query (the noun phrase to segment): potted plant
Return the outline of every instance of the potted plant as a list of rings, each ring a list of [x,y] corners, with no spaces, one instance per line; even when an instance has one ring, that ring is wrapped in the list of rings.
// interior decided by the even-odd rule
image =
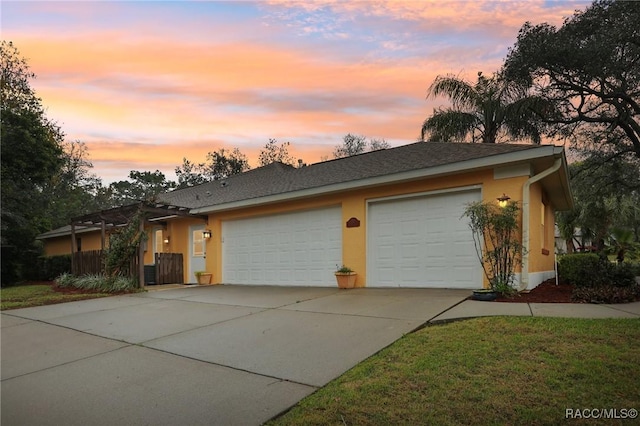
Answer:
[[[493,203],[485,202],[470,203],[463,214],[470,219],[469,225],[472,231],[476,252],[490,287],[486,289],[474,290],[472,299],[485,301],[494,300],[500,295],[510,295],[516,291],[514,287],[515,268],[522,263],[523,248],[517,233],[519,208],[518,203],[501,197],[499,206]]]
[[[498,296],[498,293],[494,290],[490,288],[486,289],[479,289],[473,290],[472,298],[473,300],[484,301],[491,301],[495,300]]]
[[[212,275],[214,274],[204,271],[196,271],[195,273],[196,279],[197,277],[198,284],[202,285],[205,284],[209,284],[211,283]]]
[[[337,282],[339,288],[343,289],[352,288],[355,286],[356,279],[358,274],[348,267],[343,265],[343,266],[337,269],[335,273],[336,278]]]

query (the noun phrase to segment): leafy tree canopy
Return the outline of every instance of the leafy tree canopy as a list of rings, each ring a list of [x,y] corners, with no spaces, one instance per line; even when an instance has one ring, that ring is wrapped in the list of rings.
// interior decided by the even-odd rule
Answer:
[[[504,75],[508,80],[530,87],[534,94],[554,105],[553,110],[541,115],[546,122],[556,125],[552,133],[572,137],[578,145],[582,143],[582,130],[586,128],[603,133],[613,133],[615,137],[605,137],[601,139],[600,147],[616,142],[612,147],[616,152],[633,152],[640,158],[640,8],[636,2],[628,1],[598,0],[585,10],[576,12],[559,29],[546,23],[535,25],[528,22],[521,28],[516,42],[507,57],[504,68]]]
[[[43,196],[50,177],[59,172],[64,162],[61,144],[65,136],[59,127],[47,119],[42,108],[41,101],[35,94],[28,82],[36,76],[30,70],[26,61],[11,42],[1,41],[0,46],[0,118],[1,138],[0,167],[2,271],[2,283],[5,284],[22,277],[37,254],[37,247],[34,243],[35,236],[41,232],[48,230],[50,225],[47,197]]]
[[[154,172],[146,171],[142,172],[138,171],[131,171],[129,175],[129,180],[114,182],[109,185],[109,190],[111,194],[111,199],[115,206],[131,204],[139,201],[152,200],[156,195],[170,190],[176,187],[175,182],[167,180],[165,174],[157,170]]]
[[[571,187],[573,191],[575,206],[574,210],[557,213],[557,222],[562,237],[566,240],[569,251],[574,251],[575,246],[598,245],[602,241],[611,240],[616,235],[629,234],[628,240],[636,243],[640,242],[640,173],[640,161],[635,156],[625,160],[608,161],[604,162],[596,156],[590,156],[584,160],[573,163],[569,167]],[[581,237],[575,241],[574,236],[579,228]]]
[[[371,139],[369,142],[365,136],[348,133],[343,138],[343,143],[335,147],[333,154],[333,158],[342,158],[360,154],[364,152],[390,148],[390,144],[383,139]]]
[[[70,218],[112,206],[107,189],[103,187],[101,179],[91,172],[93,165],[89,159],[88,149],[85,143],[80,141],[62,141],[61,146],[63,151],[62,158],[62,165],[58,171],[50,176],[44,188],[42,196],[48,204],[47,213],[51,228],[56,228],[68,224]]]
[[[421,131],[421,139],[437,142],[471,142],[494,143],[502,140],[506,141],[528,139],[535,143],[541,143],[541,129],[534,111],[546,107],[540,98],[529,95],[526,89],[505,80],[495,74],[487,78],[479,71],[477,83],[471,83],[452,75],[438,76],[429,88],[427,98],[446,96],[452,103],[452,107],[442,107],[434,110],[433,114],[424,121]]]
[[[178,183],[177,187],[181,188],[198,185],[209,181],[223,179],[229,176],[249,170],[250,168],[247,158],[237,147],[230,151],[222,148],[216,151],[212,151],[207,154],[206,163],[194,163],[184,158],[182,165],[176,167],[175,171],[178,178]]]
[[[288,149],[290,145],[290,142],[284,142],[279,145],[276,139],[270,139],[259,155],[259,166],[265,166],[275,162],[279,162],[290,165],[295,165],[294,157],[289,154]]]

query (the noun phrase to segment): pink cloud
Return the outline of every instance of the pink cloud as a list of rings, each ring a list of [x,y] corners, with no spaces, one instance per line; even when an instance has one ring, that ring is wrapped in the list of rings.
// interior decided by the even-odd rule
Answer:
[[[47,7],[50,14],[76,18],[76,25],[57,31],[43,25],[5,31],[5,37],[14,41],[39,77],[33,84],[48,110],[49,118],[59,121],[69,138],[86,141],[98,173],[107,177],[122,172],[115,180],[124,179],[131,167],[147,170],[159,169],[169,174],[184,157],[201,162],[209,150],[239,146],[255,167],[259,151],[269,138],[292,142],[291,153],[311,164],[328,155],[347,132],[386,139],[394,145],[416,141],[422,121],[444,100],[425,100],[426,90],[437,74],[453,73],[472,80],[479,70],[488,74],[500,66],[506,47],[513,43],[518,28],[526,21],[558,23],[578,5],[559,4],[546,8],[543,2],[342,2],[263,3],[264,19],[231,24],[197,16],[168,27],[169,16],[155,16],[161,22],[136,20],[126,15],[125,23],[113,19],[126,11],[127,3],[98,3],[97,10],[83,4],[28,5],[24,7]],[[328,7],[330,15],[317,14],[299,23],[308,35],[291,30],[302,13],[316,12]],[[95,19],[102,13],[114,21],[110,27]],[[326,37],[331,42],[306,43],[312,36]],[[274,20],[276,11],[287,21]]]

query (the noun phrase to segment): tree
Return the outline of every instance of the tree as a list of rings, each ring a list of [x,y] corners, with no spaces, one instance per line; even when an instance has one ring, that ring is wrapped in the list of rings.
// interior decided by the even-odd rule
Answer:
[[[514,140],[529,139],[536,144],[540,143],[541,133],[534,110],[545,108],[538,98],[530,96],[518,85],[506,81],[496,74],[488,78],[479,71],[477,83],[473,84],[452,75],[438,76],[429,88],[427,98],[446,96],[452,101],[452,107],[434,109],[433,115],[424,121],[421,131],[421,139],[425,141],[425,136],[429,135],[428,140],[445,142],[469,140],[473,142],[494,143],[507,137]]]
[[[366,137],[361,135],[355,135],[348,133],[343,138],[343,143],[335,147],[333,154],[333,158],[342,158],[351,156],[361,154],[367,151],[372,151],[390,148],[390,145],[383,139],[372,139],[368,142]]]
[[[48,120],[44,113],[39,99],[29,85],[29,80],[35,76],[29,69],[28,65],[11,42],[2,41],[0,45],[1,70],[0,81],[1,173],[1,206],[2,284],[6,285],[24,277],[38,252],[34,239],[36,235],[49,229],[50,224],[47,219],[48,199],[43,196],[45,187],[51,175],[58,173],[63,164],[63,151],[60,145],[65,136],[58,126]]]
[[[154,199],[156,195],[170,190],[176,187],[175,182],[167,180],[165,175],[157,169],[155,172],[143,171],[145,172],[131,171],[129,175],[129,180],[114,182],[110,184],[109,189],[111,193],[113,202],[117,205],[125,205],[135,203],[141,201],[148,201]]]
[[[61,168],[54,174],[50,176],[44,187],[42,197],[47,199],[48,206],[46,213],[51,228],[57,228],[68,224],[71,218],[94,211],[111,207],[112,203],[105,188],[103,187],[101,179],[91,172],[93,165],[88,157],[88,150],[85,143],[77,140],[72,142],[63,141],[61,147],[63,151]]]
[[[249,169],[249,164],[246,156],[240,152],[239,148],[234,148],[233,151],[229,151],[222,148],[217,151],[207,153],[207,161],[204,167],[204,174],[213,180],[218,180],[226,178],[232,175],[241,173]]]
[[[41,103],[41,99],[36,96],[30,85],[30,80],[37,77],[31,70],[26,60],[20,54],[18,50],[11,41],[8,42],[4,40],[0,42],[0,58],[1,64],[0,87],[0,101],[2,105],[3,111],[23,112],[28,111],[33,113],[42,118],[43,112]]]
[[[597,157],[590,156],[584,160],[569,165],[570,181],[574,196],[575,206],[572,210],[558,213],[556,218],[562,237],[566,240],[569,252],[576,248],[583,250],[588,246],[595,246],[599,250],[603,250],[605,241],[613,242],[623,239],[627,242],[640,242],[640,172],[640,160],[632,156],[626,161],[619,160],[603,162]],[[580,240],[574,237],[578,228],[580,232]]]
[[[391,148],[391,145],[384,139],[371,139],[369,143],[369,149],[370,151],[374,151],[383,149],[387,149]]]
[[[231,152],[222,148],[217,151],[208,152],[205,163],[193,163],[184,158],[181,166],[176,167],[175,171],[178,178],[178,188],[182,188],[197,185],[214,180],[223,179],[232,175],[247,171],[250,167],[246,156],[236,147]]]
[[[333,158],[340,158],[347,157],[360,154],[365,152],[367,146],[367,142],[365,137],[360,135],[354,135],[349,133],[343,137],[343,144],[336,147],[333,153]]]
[[[602,138],[596,149],[608,148],[620,153],[631,152],[640,157],[640,8],[635,2],[607,0],[598,0],[585,10],[576,12],[573,16],[566,19],[560,29],[546,23],[533,25],[527,21],[520,30],[517,41],[507,56],[504,67],[504,76],[510,81],[530,87],[534,94],[554,105],[553,114],[540,116],[547,122],[554,125],[551,133],[567,137],[572,136],[577,144],[581,144],[581,131],[586,127],[604,134],[608,133],[616,136]],[[617,145],[610,144],[617,140]]]
[[[515,269],[522,265],[522,259],[524,250],[518,235],[518,219],[520,208],[517,202],[509,202],[503,207],[493,202],[477,202],[468,204],[463,215],[469,218],[469,226],[471,230],[477,255],[492,290],[499,293],[508,294],[514,291]]]
[[[295,165],[295,159],[288,153],[289,142],[284,142],[278,146],[276,139],[270,139],[259,155],[259,162],[260,166],[265,166],[275,162],[279,162],[290,165]]]
[[[199,185],[208,182],[209,180],[204,174],[204,163],[197,164],[190,161],[185,157],[183,157],[182,165],[176,167],[175,172],[178,179],[177,188],[184,188]]]

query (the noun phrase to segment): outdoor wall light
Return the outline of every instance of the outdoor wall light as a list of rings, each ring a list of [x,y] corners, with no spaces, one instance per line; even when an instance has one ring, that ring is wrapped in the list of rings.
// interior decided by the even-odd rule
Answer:
[[[498,203],[501,208],[503,208],[507,206],[508,202],[510,199],[510,197],[503,193],[503,195],[502,196],[497,198]]]
[[[166,244],[169,244],[170,242],[170,237],[168,236],[166,236],[163,241],[165,245]]]
[[[207,239],[211,238],[212,234],[211,230],[207,230],[203,231],[203,236],[206,240]]]

